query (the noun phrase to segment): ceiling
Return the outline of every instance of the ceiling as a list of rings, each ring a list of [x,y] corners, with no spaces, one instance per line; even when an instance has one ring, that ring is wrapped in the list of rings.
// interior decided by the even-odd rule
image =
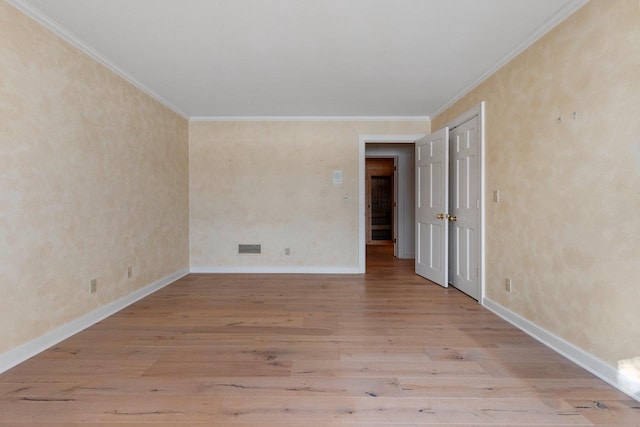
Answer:
[[[584,0],[6,0],[17,7],[185,117],[289,116],[434,116],[582,5]]]

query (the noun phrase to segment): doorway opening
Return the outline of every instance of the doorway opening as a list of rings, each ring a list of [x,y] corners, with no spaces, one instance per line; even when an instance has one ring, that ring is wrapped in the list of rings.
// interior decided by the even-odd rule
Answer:
[[[425,135],[361,135],[359,145],[359,272],[364,273],[366,269],[367,248],[379,248],[375,254],[388,254],[389,258],[404,259],[413,259],[415,255],[415,210],[414,206],[415,188],[415,147],[414,142]],[[393,211],[391,224],[392,240],[388,242],[388,218],[376,218],[378,230],[370,230],[367,226],[369,223],[369,204],[366,196],[369,192],[370,181],[367,185],[367,177],[377,175],[367,173],[367,161],[374,161],[381,159],[393,160],[395,168],[393,172],[392,185],[394,192],[393,202],[395,206]],[[380,244],[371,238],[372,231],[376,233],[386,244]],[[377,184],[384,188],[389,183],[387,177]]]
[[[390,256],[400,259],[413,259],[415,250],[414,221],[414,203],[415,189],[414,162],[415,148],[413,144],[402,143],[390,144],[367,144],[365,150],[366,157],[365,166],[365,226],[367,250],[377,246],[387,246],[391,249]],[[377,205],[372,198],[379,197]]]
[[[470,203],[449,206],[448,197],[451,190],[448,185],[448,172],[444,173],[443,185],[436,188],[429,183],[423,187],[430,187],[439,194],[446,193],[447,199],[435,210],[419,220],[417,214],[420,210],[416,200],[433,200],[434,193],[417,195],[419,176],[433,175],[433,173],[420,175],[417,171],[420,146],[424,145],[425,135],[359,135],[359,218],[358,223],[359,273],[366,273],[366,205],[365,200],[366,152],[369,148],[384,144],[394,145],[400,143],[408,144],[413,147],[415,156],[411,169],[415,176],[413,193],[414,203],[411,210],[414,215],[412,223],[414,237],[411,258],[415,258],[416,262],[437,266],[439,271],[444,271],[442,280],[428,279],[445,287],[449,285],[449,271],[452,266],[452,285],[464,291],[462,283],[456,283],[456,276],[463,276],[475,285],[476,292],[474,296],[482,305],[484,298],[485,268],[485,253],[484,148],[484,101],[447,123],[444,129],[446,135],[442,139],[446,141],[440,152],[447,153],[444,162],[449,165],[449,145],[448,128],[460,131],[464,128],[465,123],[475,119],[476,129],[465,134],[471,138],[464,141],[473,141],[475,161],[471,162],[471,158],[461,151],[454,151],[452,157],[470,166],[467,170],[465,181],[474,184],[474,188],[469,188],[469,192],[452,192],[454,200],[461,200],[461,195],[475,193],[476,197],[468,198]],[[427,248],[435,248],[434,244],[419,244],[421,237],[426,243],[425,230],[441,230],[443,245],[437,245],[439,250],[433,251]],[[454,224],[452,235],[472,236],[460,245],[453,244],[451,255],[449,253],[449,224]],[[466,214],[465,210],[474,210],[474,229],[465,226]],[[453,266],[448,263],[449,255],[463,262]],[[468,266],[463,270],[464,275],[457,274],[460,266]],[[455,140],[456,150],[464,146]],[[430,134],[430,139],[440,131]],[[423,228],[417,225],[422,220]],[[464,171],[456,166],[456,171]]]
[[[396,240],[396,233],[395,220],[397,216],[395,212],[397,207],[394,175],[396,170],[396,158],[374,158],[368,157],[366,160],[366,188],[365,192],[366,214],[366,231],[367,245],[384,245],[389,246],[393,245]]]

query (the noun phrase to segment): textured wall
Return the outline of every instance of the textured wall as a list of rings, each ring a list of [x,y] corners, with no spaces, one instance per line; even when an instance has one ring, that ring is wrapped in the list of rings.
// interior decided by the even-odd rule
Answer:
[[[339,122],[335,121],[299,122],[194,122],[190,124],[190,262],[192,267],[276,267],[358,269],[358,134],[402,134],[429,133],[429,122]],[[237,255],[238,243],[263,243],[263,255]],[[341,186],[332,183],[332,170],[343,170],[344,182]],[[291,255],[286,257],[283,250],[291,247]],[[344,195],[351,197],[347,204],[343,199]]]
[[[0,295],[0,353],[10,349],[148,284],[188,266],[188,123],[106,69],[70,46],[4,2],[0,2]],[[98,292],[90,295],[90,281],[97,278]],[[133,266],[133,279],[127,279],[127,269]]]
[[[640,315],[638,309],[640,297],[640,119],[640,3],[636,0],[593,0],[434,120],[432,129],[438,129],[459,114],[482,100],[486,100],[487,297],[493,300],[613,365],[619,360],[640,355]],[[503,286],[505,277],[513,279],[513,293],[506,293]],[[501,190],[501,203],[492,203],[491,192]]]

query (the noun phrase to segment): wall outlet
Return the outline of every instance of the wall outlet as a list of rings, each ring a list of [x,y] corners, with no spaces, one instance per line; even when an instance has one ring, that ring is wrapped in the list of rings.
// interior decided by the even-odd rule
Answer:
[[[290,248],[285,248],[285,255],[289,256],[291,253]]]
[[[129,266],[127,270],[127,276],[129,279],[132,278],[133,274],[133,270],[131,266]]]
[[[96,293],[97,291],[97,279],[92,279],[90,282],[90,292],[92,293]]]
[[[511,292],[512,290],[512,280],[508,278],[506,278],[505,281],[505,289],[507,292]]]

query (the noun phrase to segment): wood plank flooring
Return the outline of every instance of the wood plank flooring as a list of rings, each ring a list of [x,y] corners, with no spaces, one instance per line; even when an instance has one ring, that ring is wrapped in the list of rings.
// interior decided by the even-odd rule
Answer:
[[[131,426],[145,424],[157,426],[391,426],[449,425],[505,426],[614,425],[640,426],[640,404],[612,388],[503,321],[455,289],[444,289],[413,275],[413,262],[391,258],[386,247],[370,248],[367,275],[190,275],[18,366],[0,376],[0,425],[23,426]]]

